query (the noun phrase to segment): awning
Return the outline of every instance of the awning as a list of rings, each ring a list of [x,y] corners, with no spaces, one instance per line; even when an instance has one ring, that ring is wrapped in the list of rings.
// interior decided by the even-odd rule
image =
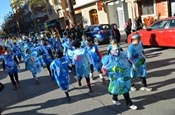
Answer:
[[[127,0],[109,0],[103,3],[107,4],[113,2],[118,2],[116,1],[120,2],[123,2]]]

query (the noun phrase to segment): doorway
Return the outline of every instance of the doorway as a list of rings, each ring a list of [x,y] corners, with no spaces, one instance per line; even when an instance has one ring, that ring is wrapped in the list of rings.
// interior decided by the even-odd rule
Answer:
[[[117,11],[116,12],[118,18],[119,26],[118,24],[119,28],[122,28],[123,30],[125,22],[124,15],[124,11],[122,7],[117,7]]]
[[[93,9],[89,11],[90,19],[91,21],[91,25],[99,24],[98,15],[98,14],[96,9]]]
[[[171,6],[171,16],[175,15],[175,0],[170,0]]]

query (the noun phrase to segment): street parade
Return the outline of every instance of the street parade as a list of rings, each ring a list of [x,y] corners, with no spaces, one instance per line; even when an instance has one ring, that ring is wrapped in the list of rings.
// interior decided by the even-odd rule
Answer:
[[[118,99],[118,95],[123,95],[126,101],[127,106],[132,109],[137,109],[137,106],[133,104],[130,98],[129,92],[130,90],[135,91],[134,82],[135,77],[139,77],[142,81],[142,86],[140,90],[151,91],[151,88],[147,87],[146,76],[146,71],[145,67],[146,65],[144,53],[140,39],[140,35],[137,33],[132,34],[132,43],[128,47],[128,52],[124,51],[116,41],[115,39],[111,38],[110,43],[107,48],[108,54],[103,56],[98,49],[98,46],[94,44],[93,40],[89,37],[85,36],[81,36],[83,37],[82,41],[78,39],[70,37],[65,31],[62,39],[57,32],[52,33],[47,31],[45,37],[35,36],[31,37],[27,36],[23,36],[22,38],[18,36],[5,39],[1,42],[4,48],[4,53],[0,56],[3,61],[3,70],[8,74],[13,86],[14,90],[20,90],[20,80],[18,76],[18,71],[20,68],[19,63],[24,62],[26,71],[30,71],[32,76],[31,77],[35,80],[36,84],[39,84],[38,74],[43,69],[49,73],[50,79],[55,81],[60,89],[64,91],[68,100],[71,101],[71,96],[69,96],[69,82],[71,78],[69,74],[72,72],[76,76],[78,85],[81,86],[82,84],[81,82],[82,78],[85,78],[89,91],[93,93],[93,89],[91,87],[91,80],[94,80],[93,76],[93,72],[96,71],[99,73],[99,77],[103,80],[101,82],[105,82],[105,76],[110,81],[108,90],[109,94],[113,95],[112,100],[114,104],[119,105],[121,104]]]
[[[0,0],[0,115],[175,115],[175,20],[175,0]]]

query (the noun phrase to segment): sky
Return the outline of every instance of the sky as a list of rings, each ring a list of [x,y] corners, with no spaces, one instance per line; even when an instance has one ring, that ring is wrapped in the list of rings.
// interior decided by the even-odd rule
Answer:
[[[1,25],[4,21],[4,16],[10,12],[11,11],[12,11],[11,7],[10,6],[10,0],[0,0],[0,28],[1,30]]]

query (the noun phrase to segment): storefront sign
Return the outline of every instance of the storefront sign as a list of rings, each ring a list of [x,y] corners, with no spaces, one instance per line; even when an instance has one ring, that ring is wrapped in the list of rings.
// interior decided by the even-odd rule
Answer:
[[[97,2],[97,7],[98,11],[102,11],[103,9],[103,3],[100,1]]]

